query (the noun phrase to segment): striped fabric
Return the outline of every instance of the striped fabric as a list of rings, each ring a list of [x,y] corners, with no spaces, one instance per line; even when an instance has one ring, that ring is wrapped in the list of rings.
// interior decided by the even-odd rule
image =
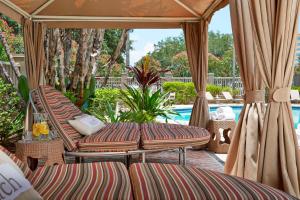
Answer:
[[[68,120],[72,119],[76,116],[83,114],[73,103],[60,92],[56,90],[50,86],[40,86],[38,90],[37,89],[33,95],[33,98],[40,112],[44,112],[49,114],[50,126],[55,129],[63,140],[66,147],[69,151],[75,150],[77,148],[75,140],[83,138],[68,122]]]
[[[264,185],[247,180],[211,171],[189,167],[185,167],[177,165],[157,164],[133,164],[130,168],[130,174],[135,200],[146,199],[144,200],[153,199],[186,199],[184,200],[193,199],[204,199],[221,200],[226,199],[231,200],[254,199],[258,200],[265,199],[279,200],[290,199],[297,199],[283,192],[265,185]]]
[[[40,86],[33,96],[35,100],[35,105],[37,105],[41,111],[49,114],[50,125],[56,130],[57,130],[60,136],[63,140],[66,147],[68,151],[73,151],[78,149],[82,151],[92,151],[96,152],[115,151],[123,151],[136,150],[138,147],[140,136],[138,124],[129,123],[117,124],[110,124],[108,125],[97,133],[90,136],[82,137],[68,122],[68,120],[72,119],[76,116],[83,114],[72,102],[58,91],[50,86]]]
[[[17,165],[23,172],[25,177],[28,178],[31,174],[32,172],[28,166],[20,160],[13,154],[11,153],[6,149],[0,145],[0,151],[1,151],[8,155]]]
[[[59,165],[48,167],[38,168],[29,178],[33,186],[45,200],[48,199],[58,200],[63,199],[70,199],[74,200],[79,199],[119,199],[133,199],[131,190],[130,180],[126,168],[122,163],[104,162],[102,163],[91,163],[79,164]]]
[[[194,146],[206,144],[210,141],[210,133],[205,129],[197,127],[172,124],[149,123],[147,124],[141,124],[141,134],[142,146],[144,149],[165,148],[172,148],[190,146]]]
[[[113,124],[108,124],[102,129],[97,133],[90,136],[85,137],[78,141],[78,146],[81,151],[95,151],[99,152],[104,151],[123,151],[134,150],[138,149],[139,145],[140,136],[139,125],[135,123],[115,123]]]

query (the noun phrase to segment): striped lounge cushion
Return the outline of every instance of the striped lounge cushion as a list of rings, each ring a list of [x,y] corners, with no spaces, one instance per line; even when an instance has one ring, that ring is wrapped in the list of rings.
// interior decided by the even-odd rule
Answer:
[[[8,155],[14,162],[22,171],[23,172],[25,177],[28,178],[31,174],[32,172],[28,166],[20,160],[13,154],[11,153],[6,149],[0,145],[0,151],[1,151]]]
[[[130,174],[135,200],[146,199],[213,199],[217,200],[224,199],[232,200],[249,199],[254,199],[258,200],[263,199],[297,199],[283,192],[268,186],[247,180],[207,170],[203,170],[195,168],[176,165],[160,164],[155,164],[133,164],[130,168]]]
[[[130,182],[126,167],[122,163],[104,162],[102,163],[91,163],[79,164],[59,165],[48,167],[39,168],[28,178],[37,192],[45,199],[83,199],[133,199]]]
[[[141,124],[141,134],[142,146],[144,149],[163,148],[172,148],[190,146],[194,146],[206,144],[210,141],[210,133],[205,129],[197,127],[172,124],[149,123],[147,124]]]
[[[115,123],[113,124],[108,124],[97,133],[89,136],[87,136],[82,139],[78,141],[78,146],[80,151],[98,151],[96,152],[103,151],[123,151],[134,150],[138,149],[139,145],[140,136],[139,125],[135,123]]]
[[[72,119],[76,116],[83,114],[73,103],[60,92],[50,86],[40,86],[38,90],[33,93],[33,98],[40,112],[44,112],[49,114],[50,126],[55,129],[63,140],[66,147],[69,151],[75,150],[77,148],[75,140],[83,138],[68,122],[68,120]]]
[[[90,136],[84,137],[68,123],[68,120],[72,119],[76,116],[83,114],[73,103],[60,92],[50,86],[40,86],[38,90],[34,94],[35,103],[39,108],[41,110],[49,114],[50,125],[56,130],[57,130],[60,136],[63,140],[66,147],[68,151],[73,151],[78,149],[82,151],[92,151],[96,152],[115,151],[123,151],[136,150],[138,147],[140,137],[138,124],[131,123],[115,124],[110,124],[108,125],[97,133]]]

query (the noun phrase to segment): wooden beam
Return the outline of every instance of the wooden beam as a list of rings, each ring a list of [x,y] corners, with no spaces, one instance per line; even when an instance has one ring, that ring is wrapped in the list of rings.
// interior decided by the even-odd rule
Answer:
[[[179,0],[174,0],[177,4],[184,8],[184,9],[192,14],[197,17],[202,17],[200,15],[191,8]]]
[[[97,21],[102,22],[100,21],[107,22],[182,22],[189,21],[194,22],[199,21],[199,17],[102,17],[82,16],[53,16],[35,15],[37,16],[32,16],[32,20],[35,21],[47,22],[64,21]]]
[[[210,16],[217,6],[219,6],[219,4],[224,0],[215,0],[205,11],[202,16],[204,17],[202,18],[206,18]]]
[[[46,8],[56,0],[48,0],[48,1],[35,10],[31,15],[32,17],[36,15]]]
[[[13,3],[9,0],[0,0],[0,2],[1,2],[16,12],[27,18],[30,18],[30,14],[25,11],[18,6]]]

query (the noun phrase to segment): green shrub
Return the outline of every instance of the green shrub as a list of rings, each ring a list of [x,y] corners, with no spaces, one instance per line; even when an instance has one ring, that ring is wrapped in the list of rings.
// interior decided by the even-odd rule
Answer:
[[[120,90],[118,89],[102,88],[104,89],[97,89],[95,92],[95,97],[90,99],[90,104],[87,110],[87,112],[88,112],[93,115],[102,120],[107,121],[104,119],[107,119],[107,116],[110,116],[112,111],[111,110],[115,111],[116,105],[118,100],[120,96]],[[109,107],[112,109],[108,109],[108,104],[109,102]]]
[[[230,87],[223,87],[222,90],[222,92],[230,92],[232,96],[235,96],[239,94],[239,90],[237,89],[233,89]]]
[[[67,91],[63,94],[68,98],[69,98],[69,99],[73,104],[77,104],[76,103],[78,99],[75,95],[75,93],[71,91]]]
[[[22,106],[21,99],[17,92],[11,84],[9,84],[5,83],[0,77],[0,144],[5,146],[9,144],[12,137],[21,135],[23,128],[24,112],[22,112],[24,108],[24,106]]]
[[[206,91],[209,92],[214,96],[220,95],[222,91],[222,87],[220,86],[209,84],[208,84],[206,88]]]
[[[194,84],[191,82],[187,83],[181,82],[165,82],[162,87],[163,87],[164,92],[168,93],[172,92],[176,93],[175,97],[175,101],[172,103],[179,104],[186,104],[193,103],[195,99],[196,95],[196,90],[195,92]],[[209,84],[208,84],[206,88],[206,91],[211,93],[214,97],[221,94],[223,91],[227,91],[231,93],[231,95],[235,96],[239,94],[239,90],[230,88],[231,87],[225,87]]]
[[[298,90],[300,93],[300,86],[292,86],[292,90]]]
[[[174,82],[167,82],[163,83],[163,91],[166,93],[175,92],[176,94],[174,103],[179,104],[186,104],[191,103],[195,100],[196,94],[193,83]]]

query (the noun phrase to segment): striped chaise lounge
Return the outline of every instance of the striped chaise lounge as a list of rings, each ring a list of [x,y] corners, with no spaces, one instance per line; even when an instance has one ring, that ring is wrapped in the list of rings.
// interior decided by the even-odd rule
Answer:
[[[126,200],[133,199],[131,185],[127,169],[122,163],[105,162],[101,163],[68,164],[43,167],[38,168],[34,171],[31,171],[28,166],[20,161],[16,156],[0,146],[0,150],[7,154],[18,166],[23,171],[24,175],[32,185],[33,187],[45,200],[50,199],[56,200],[63,199],[70,199],[74,200],[89,199],[93,200],[98,199],[122,199]]]
[[[145,150],[166,149],[170,149],[179,148],[179,155],[183,154],[182,155],[182,161],[185,166],[186,147],[191,146],[198,146],[203,145],[208,143],[210,139],[210,133],[206,129],[198,127],[192,126],[187,126],[174,124],[152,123],[145,123],[141,125],[141,147]],[[143,160],[145,159],[144,156],[145,156],[143,153]],[[181,159],[178,160],[181,161]]]
[[[115,154],[122,154],[126,155],[130,150],[137,150],[139,146],[140,133],[138,124],[132,123],[120,123],[108,124],[97,133],[90,136],[83,136],[67,122],[71,119],[84,113],[78,108],[67,98],[60,92],[49,86],[40,86],[38,90],[34,90],[31,94],[32,100],[34,102],[35,108],[37,111],[48,113],[50,124],[53,129],[57,130],[58,134],[63,140],[66,148],[69,154],[72,152],[79,157],[86,157],[89,151],[91,156],[95,156],[96,154],[91,152],[103,152]],[[104,153],[101,155],[110,155]]]
[[[39,89],[33,91],[32,94],[33,103],[38,111],[48,113],[50,122],[53,128],[58,131],[59,136],[63,139],[65,145],[68,151],[67,154],[80,157],[95,156],[102,156],[98,152],[106,152],[106,155],[119,154],[129,155],[142,153],[143,157],[143,161],[145,161],[145,153],[148,152],[179,148],[180,156],[185,164],[185,147],[190,146],[196,146],[209,143],[210,138],[210,134],[207,130],[197,127],[178,125],[174,125],[154,123],[149,124],[125,123],[121,123],[109,124],[94,135],[82,137],[67,121],[77,116],[83,114],[73,103],[60,92],[49,86],[40,86]]]
[[[268,199],[277,200],[298,199],[281,191],[268,186],[244,179],[227,175],[209,170],[204,170],[191,167],[186,167],[178,165],[151,163],[139,163],[137,164],[131,164],[129,172],[135,200],[142,200],[163,199],[174,200],[172,199],[183,200],[199,199],[216,200],[264,200]]]

